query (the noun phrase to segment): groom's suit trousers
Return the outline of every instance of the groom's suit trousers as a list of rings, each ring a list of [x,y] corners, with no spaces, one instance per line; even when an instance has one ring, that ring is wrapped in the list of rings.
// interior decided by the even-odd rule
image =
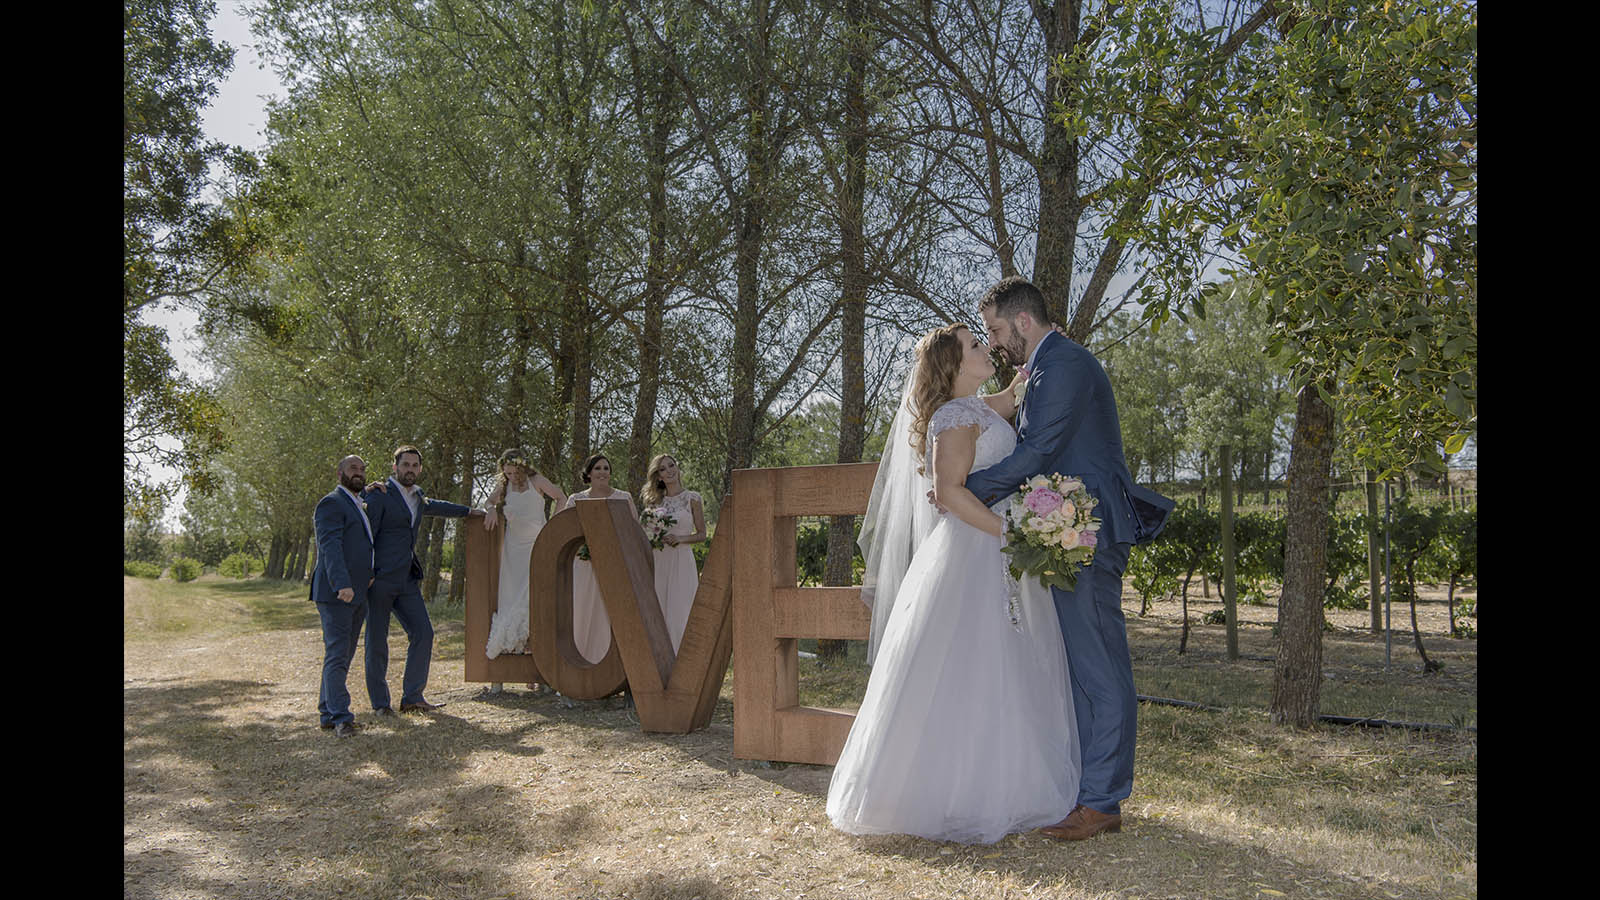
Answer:
[[[1099,546],[1092,564],[1078,574],[1077,591],[1052,590],[1066,649],[1082,760],[1082,769],[1078,802],[1104,813],[1120,815],[1120,801],[1131,795],[1137,721],[1137,696],[1132,675],[1131,658],[1121,600],[1122,579],[1131,544],[1123,543]]]

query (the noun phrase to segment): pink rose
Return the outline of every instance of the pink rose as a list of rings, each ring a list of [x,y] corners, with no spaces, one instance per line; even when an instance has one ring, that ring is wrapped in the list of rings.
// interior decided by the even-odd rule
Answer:
[[[1089,531],[1080,532],[1079,542],[1081,546],[1092,547],[1097,546],[1097,537],[1095,532]]]
[[[1037,515],[1047,515],[1061,506],[1063,499],[1058,493],[1046,488],[1041,488],[1030,493],[1025,500],[1025,506]]]

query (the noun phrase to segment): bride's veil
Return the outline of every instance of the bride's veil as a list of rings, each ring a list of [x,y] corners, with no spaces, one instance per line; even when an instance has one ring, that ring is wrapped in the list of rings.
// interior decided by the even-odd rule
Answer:
[[[938,513],[926,496],[932,485],[931,479],[917,472],[919,460],[909,443],[909,431],[913,413],[909,407],[915,373],[914,369],[907,377],[882,455],[858,540],[865,564],[861,598],[872,610],[867,662],[873,662],[902,580],[917,549],[938,523]]]

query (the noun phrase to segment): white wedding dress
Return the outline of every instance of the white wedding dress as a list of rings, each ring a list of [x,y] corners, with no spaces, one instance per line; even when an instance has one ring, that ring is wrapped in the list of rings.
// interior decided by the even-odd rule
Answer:
[[[991,843],[1010,833],[1056,823],[1075,807],[1081,767],[1065,651],[1050,593],[1034,579],[1023,578],[1017,627],[1008,609],[1002,542],[946,513],[915,551],[893,597],[877,596],[875,603],[892,603],[877,649],[866,693],[831,779],[826,811],[836,828],[855,834],[897,833],[968,843]],[[929,424],[928,442],[946,428],[981,424],[972,471],[995,464],[1013,449],[1017,439],[1009,424],[978,397],[956,398],[937,410]]]
[[[493,614],[486,649],[487,658],[492,659],[503,653],[525,653],[529,630],[530,562],[532,547],[545,522],[544,496],[530,484],[524,491],[516,492],[507,488],[503,510],[506,530],[500,561],[497,611]]]

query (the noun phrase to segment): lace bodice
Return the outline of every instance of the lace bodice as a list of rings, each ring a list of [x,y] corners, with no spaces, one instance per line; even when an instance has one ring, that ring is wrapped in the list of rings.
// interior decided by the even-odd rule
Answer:
[[[662,501],[656,508],[663,510],[675,519],[675,522],[668,533],[680,535],[695,533],[695,527],[691,505],[693,501],[698,501],[702,498],[697,492],[686,490],[678,494],[663,496]]]
[[[968,473],[988,467],[1004,459],[1016,446],[1016,434],[1008,422],[991,408],[980,396],[953,398],[937,409],[930,419],[927,431],[928,438],[926,467],[931,476],[934,438],[941,432],[950,428],[977,425],[982,429],[977,440],[974,459]]]
[[[507,488],[503,509],[510,535],[522,538],[536,534],[545,523],[544,498],[541,493],[530,485],[526,490],[519,492]]]

